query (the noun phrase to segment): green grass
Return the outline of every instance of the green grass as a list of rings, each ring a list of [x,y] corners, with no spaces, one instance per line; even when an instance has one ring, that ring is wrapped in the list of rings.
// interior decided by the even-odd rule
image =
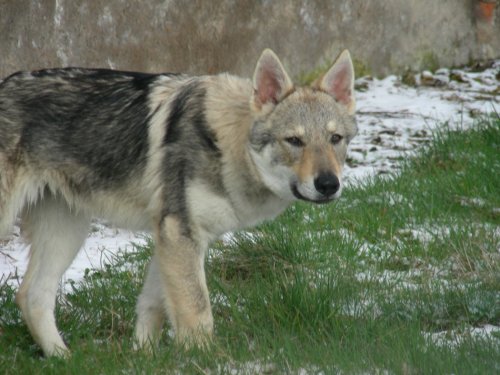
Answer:
[[[433,142],[416,157],[406,161],[398,175],[370,179],[346,190],[341,200],[329,206],[294,205],[277,220],[235,235],[231,243],[216,242],[206,264],[216,326],[216,339],[209,353],[196,350],[185,352],[176,346],[166,331],[158,351],[151,356],[132,351],[133,310],[151,247],[139,248],[114,260],[115,266],[89,272],[81,284],[75,285],[73,291],[60,299],[57,311],[58,324],[73,353],[69,360],[43,359],[37,346],[33,342],[14,304],[14,289],[4,283],[0,288],[0,374],[37,374],[196,373],[203,374],[236,373],[315,373],[464,374],[488,374],[500,372],[500,335],[481,336],[471,334],[471,329],[489,324],[500,326],[500,118],[481,119],[472,129],[455,132],[446,129],[436,133]],[[430,338],[440,332],[443,342]]]

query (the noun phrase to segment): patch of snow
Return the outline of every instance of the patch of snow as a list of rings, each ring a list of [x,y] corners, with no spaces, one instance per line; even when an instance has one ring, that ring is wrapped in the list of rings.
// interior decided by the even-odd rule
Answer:
[[[72,264],[65,273],[63,277],[63,284],[69,280],[79,281],[83,278],[86,269],[101,269],[106,264],[110,263],[109,259],[120,250],[125,252],[135,250],[134,244],[141,245],[146,245],[145,233],[136,233],[126,230],[112,228],[100,222],[95,222],[87,239]],[[12,285],[16,285],[20,284],[20,278],[26,271],[30,247],[23,242],[19,232],[19,227],[16,227],[13,235],[10,240],[0,246],[0,276],[2,280],[6,280]]]
[[[432,130],[447,123],[451,126],[467,128],[473,124],[474,118],[481,114],[500,111],[500,83],[495,76],[500,70],[500,60],[482,72],[472,72],[465,70],[440,69],[434,74],[428,72],[417,75],[417,87],[404,86],[396,76],[391,76],[381,79],[362,78],[357,80],[357,86],[362,86],[364,91],[356,93],[357,107],[357,116],[359,132],[350,145],[348,164],[344,172],[344,178],[349,185],[370,175],[393,172],[397,167],[399,159],[407,157],[430,138]],[[423,84],[422,76],[426,77]]]
[[[483,199],[479,198],[459,197],[460,203],[462,206],[467,207],[471,207],[469,206],[476,207],[483,207],[487,205],[487,204]]]
[[[227,363],[222,366],[219,365],[215,373],[219,375],[221,373],[235,375],[246,375],[269,374],[281,373],[275,364],[269,359],[266,361],[256,359],[252,361],[232,363]],[[319,375],[323,375],[326,373],[314,365],[307,368],[302,367],[292,372],[299,375],[307,375],[312,374]]]
[[[232,232],[225,233],[225,234],[221,236],[221,240],[224,245],[227,246],[231,246],[236,244],[241,239],[245,239],[254,242],[258,239],[258,234],[254,232],[242,231],[241,231],[236,234]]]
[[[239,363],[228,363],[223,366],[218,368],[217,373],[222,373],[234,375],[247,374],[247,375],[260,374],[271,374],[277,371],[275,363],[269,362],[265,362],[258,360]]]
[[[422,332],[422,335],[430,342],[438,346],[444,347],[455,348],[459,346],[467,339],[491,339],[495,336],[500,345],[500,327],[488,324],[480,327],[468,327],[464,329],[459,329],[436,332]]]
[[[467,228],[464,228],[455,224],[449,224],[431,223],[419,225],[412,224],[405,228],[398,230],[398,235],[409,236],[419,241],[423,244],[426,245],[434,241],[444,241],[449,237],[451,232],[461,233],[465,233],[469,236],[474,236],[475,233],[479,232],[487,232],[492,240],[500,242],[500,226],[489,223],[479,223],[471,222]]]

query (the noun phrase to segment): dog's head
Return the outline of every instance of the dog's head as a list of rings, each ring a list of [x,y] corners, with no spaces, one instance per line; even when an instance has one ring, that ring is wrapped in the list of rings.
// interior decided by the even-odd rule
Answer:
[[[250,103],[255,120],[250,133],[250,152],[263,181],[270,190],[282,199],[289,200],[299,199],[319,203],[324,203],[339,197],[342,189],[342,169],[345,161],[348,144],[355,135],[357,130],[354,114],[355,110],[353,65],[348,50],[343,51],[328,71],[310,87],[295,87],[275,54],[270,50],[265,50],[258,61],[253,78],[254,91]]]

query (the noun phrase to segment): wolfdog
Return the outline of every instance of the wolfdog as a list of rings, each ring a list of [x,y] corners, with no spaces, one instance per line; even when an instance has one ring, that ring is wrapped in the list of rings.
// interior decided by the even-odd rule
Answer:
[[[102,217],[120,226],[154,233],[155,249],[136,308],[135,342],[138,348],[150,349],[155,344],[166,316],[176,332],[176,340],[183,345],[206,345],[212,338],[213,320],[204,269],[204,256],[210,242],[226,232],[253,225],[276,216],[295,200],[326,204],[339,196],[342,189],[341,175],[348,144],[356,133],[353,65],[348,51],[342,52],[328,71],[310,87],[295,86],[275,53],[266,48],[257,62],[252,80],[225,74],[192,77],[180,74],[149,74],[99,69],[64,68],[15,73],[0,83],[0,232],[8,232],[19,217],[24,238],[31,244],[29,265],[16,298],[30,332],[47,356],[65,356],[68,350],[57,329],[54,315],[55,299],[60,278],[72,261],[86,238],[92,218]]]

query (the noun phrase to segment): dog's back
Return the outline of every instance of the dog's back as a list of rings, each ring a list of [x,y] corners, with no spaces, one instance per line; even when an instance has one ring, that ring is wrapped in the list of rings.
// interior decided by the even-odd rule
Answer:
[[[87,207],[97,215],[120,217],[134,216],[124,214],[123,205],[139,211],[136,215],[140,221],[141,211],[154,204],[148,201],[162,187],[166,178],[160,174],[175,171],[186,173],[196,169],[206,171],[207,155],[215,155],[219,152],[205,118],[203,101],[206,93],[201,78],[192,78],[174,74],[157,75],[96,69],[68,68],[16,73],[0,83],[0,230],[8,231],[15,217],[27,203],[33,203],[48,193],[61,196],[74,208]],[[169,198],[171,206],[176,206],[182,198],[173,193],[178,186],[171,186]],[[173,185],[177,183],[174,172],[168,179]],[[128,226],[143,228],[143,222]],[[198,152],[186,153],[190,149]]]
[[[156,76],[116,72],[104,70],[56,69],[27,73],[18,73],[6,79],[0,86],[0,155],[1,171],[0,210],[4,229],[26,201],[34,202],[50,187],[55,194],[56,186],[50,186],[56,180],[76,191],[83,197],[98,185],[111,187],[123,183],[140,164],[145,162],[147,150],[147,124],[149,113],[147,87]],[[124,147],[117,147],[119,140],[125,140]],[[17,205],[9,210],[6,206],[17,201]]]
[[[13,156],[21,151],[16,161],[26,158],[25,162],[36,168],[44,169],[48,168],[71,169],[75,165],[86,167],[95,173],[75,177],[81,189],[85,189],[85,183],[90,189],[95,183],[120,184],[136,168],[145,161],[147,150],[147,128],[150,112],[148,101],[148,87],[157,77],[153,75],[142,75],[102,70],[60,69],[26,73],[19,73],[5,80],[0,87],[0,151],[14,162]],[[125,147],[114,147],[119,144],[117,140],[125,141]],[[94,181],[98,176],[101,181]]]

